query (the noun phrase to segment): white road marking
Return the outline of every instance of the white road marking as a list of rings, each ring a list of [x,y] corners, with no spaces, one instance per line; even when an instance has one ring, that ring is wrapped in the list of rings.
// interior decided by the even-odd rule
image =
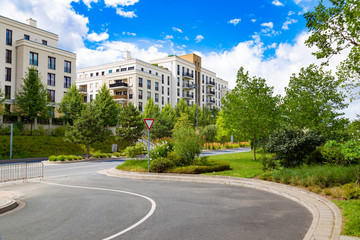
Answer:
[[[127,194],[143,198],[147,200],[151,203],[151,208],[147,215],[145,216],[140,220],[134,224],[123,230],[108,237],[103,239],[104,240],[110,240],[115,238],[133,229],[138,226],[142,223],[146,221],[155,211],[156,207],[156,202],[152,199],[149,197],[139,194],[131,192],[123,191],[119,190],[102,188],[90,187],[81,186],[69,185],[53,183],[46,182],[42,182],[40,183],[51,185],[66,187],[72,188],[87,189],[92,190],[107,191],[121,193]]]

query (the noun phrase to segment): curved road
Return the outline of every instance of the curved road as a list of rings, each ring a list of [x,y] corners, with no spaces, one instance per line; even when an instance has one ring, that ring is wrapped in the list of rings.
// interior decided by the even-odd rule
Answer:
[[[121,161],[105,161],[46,166],[45,173],[45,180],[40,182],[29,182],[3,186],[2,191],[15,191],[22,194],[20,199],[26,203],[24,207],[0,216],[0,240],[15,239],[120,239],[271,239],[303,239],[311,223],[312,216],[304,207],[288,199],[270,193],[243,187],[215,184],[138,180],[109,177],[98,173],[98,171],[111,168],[121,163]]]

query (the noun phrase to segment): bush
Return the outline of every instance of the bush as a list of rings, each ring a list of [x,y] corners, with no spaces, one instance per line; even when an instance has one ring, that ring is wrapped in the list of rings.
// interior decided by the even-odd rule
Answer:
[[[135,158],[137,154],[138,155],[141,155],[146,153],[146,151],[144,143],[140,143],[140,142],[133,146],[129,146],[125,148],[124,152],[126,156],[126,157],[131,158]]]
[[[310,154],[315,150],[317,146],[320,146],[323,141],[323,139],[320,135],[315,132],[310,131],[305,133],[303,131],[292,129],[284,129],[278,131],[269,137],[268,145],[267,143],[266,147],[268,152],[276,154],[276,158],[279,160],[281,165],[285,167],[295,167],[300,165],[304,163],[306,156]]]
[[[66,128],[64,127],[58,127],[56,128],[52,130],[51,130],[50,134],[53,136],[58,137],[64,137],[65,135]]]
[[[192,165],[188,166],[178,167],[170,169],[166,172],[174,173],[187,174],[198,174],[211,172],[215,172],[222,171],[231,170],[229,163],[219,161],[211,160],[213,161],[209,161],[209,165],[207,166]]]
[[[111,154],[116,157],[120,157],[122,155],[118,152],[114,152],[116,153]]]
[[[49,161],[56,161],[57,160],[57,156],[50,156],[49,159]]]
[[[334,140],[329,140],[331,141],[327,141],[324,146],[320,148],[321,153],[326,162],[331,164],[346,165],[345,159],[343,153],[342,155],[341,147],[342,149],[342,144]]]
[[[279,160],[277,160],[276,161],[275,156],[269,154],[263,153],[262,152],[260,159],[261,164],[262,166],[262,170],[265,171],[277,169],[279,165]]]
[[[173,146],[172,143],[168,142],[163,142],[155,145],[155,148],[150,151],[150,155],[152,159],[162,158],[166,158],[171,151],[173,150]]]
[[[150,164],[150,171],[153,172],[161,173],[166,171],[174,166],[172,161],[166,158],[158,157],[160,158],[153,159]]]
[[[175,128],[173,135],[175,141],[174,148],[175,153],[180,157],[182,161],[179,165],[185,165],[183,166],[190,165],[193,161],[194,159],[196,154],[200,154],[201,151],[200,146],[200,142],[197,138],[193,129],[192,128],[184,127],[178,127],[180,128]]]
[[[342,145],[341,152],[343,154],[344,158],[348,163],[352,164],[357,163],[360,159],[360,142],[355,140],[351,140]]]

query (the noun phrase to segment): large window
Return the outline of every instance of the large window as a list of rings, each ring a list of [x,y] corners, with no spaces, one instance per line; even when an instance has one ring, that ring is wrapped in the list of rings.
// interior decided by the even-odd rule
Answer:
[[[180,65],[177,65],[177,75],[180,75]]]
[[[12,30],[10,30],[6,29],[6,45],[12,46]]]
[[[164,94],[164,86],[162,86],[162,94]]]
[[[180,78],[178,76],[177,81],[177,85],[179,88],[180,84]]]
[[[48,72],[47,83],[49,86],[55,86],[55,74],[49,73]]]
[[[151,97],[151,92],[147,92],[147,99],[148,101]]]
[[[5,62],[11,64],[12,62],[12,51],[7,49],[6,48]]]
[[[54,102],[55,102],[55,91],[53,90],[47,90],[48,98],[49,101]]]
[[[155,102],[159,102],[159,94],[155,93]]]
[[[71,78],[70,77],[66,77],[65,75],[64,80],[64,88],[70,88],[71,84]]]
[[[11,86],[5,86],[5,98],[7,99],[11,99]]]
[[[71,73],[71,62],[69,61],[64,61],[64,72]]]
[[[159,83],[157,82],[155,82],[155,90],[158,91],[159,91]]]
[[[139,78],[139,87],[143,87],[143,79],[141,78]]]
[[[170,85],[170,77],[168,75],[167,80],[167,85]]]
[[[139,94],[138,97],[139,99],[143,99],[143,91],[141,90],[139,90]]]
[[[147,89],[151,89],[151,80],[147,80]]]
[[[5,81],[9,81],[10,83],[11,79],[11,68],[7,68],[6,66],[5,71]]]
[[[38,53],[30,52],[29,64],[32,65],[38,66]]]
[[[56,60],[54,57],[48,57],[48,69],[52,69],[55,70]]]
[[[162,74],[162,84],[164,84],[164,74]]]

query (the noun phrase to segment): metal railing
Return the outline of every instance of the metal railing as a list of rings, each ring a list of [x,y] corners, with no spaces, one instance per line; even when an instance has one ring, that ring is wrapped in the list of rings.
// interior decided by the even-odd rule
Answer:
[[[3,182],[15,181],[20,180],[24,180],[34,178],[43,178],[44,174],[44,166],[42,162],[31,162],[27,163],[22,163],[4,164],[0,164],[0,183]]]

